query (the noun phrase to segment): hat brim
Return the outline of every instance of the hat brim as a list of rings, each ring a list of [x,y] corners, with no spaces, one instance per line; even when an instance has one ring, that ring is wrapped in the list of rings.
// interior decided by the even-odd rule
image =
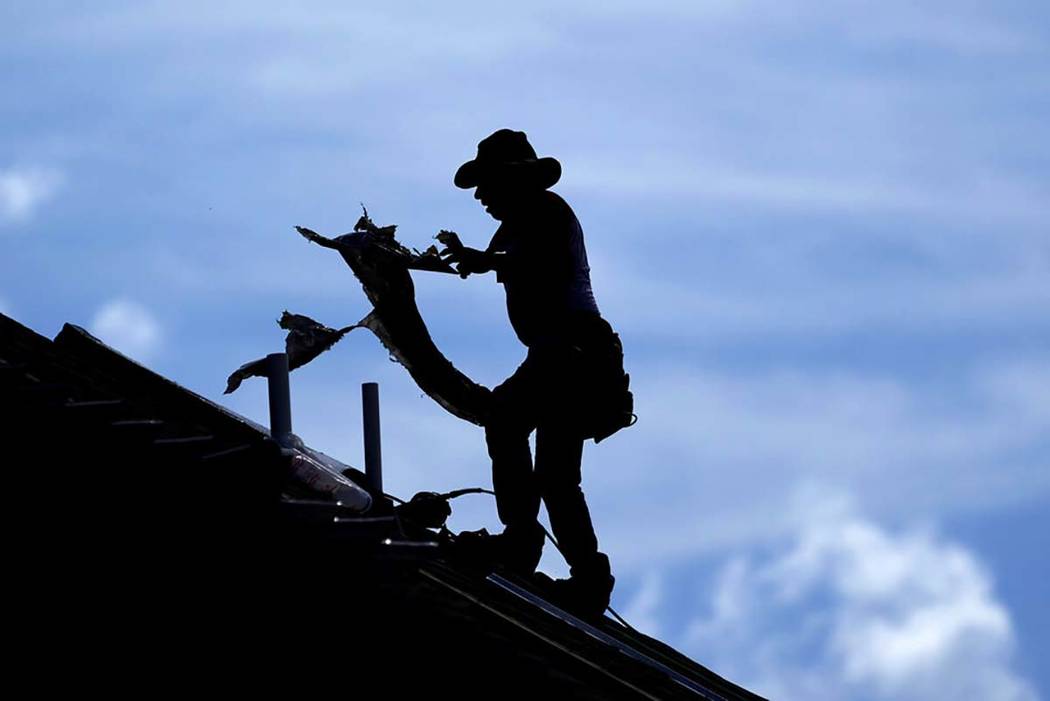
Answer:
[[[546,189],[557,183],[561,175],[561,165],[554,157],[543,158],[501,163],[487,163],[474,159],[463,164],[456,172],[454,182],[458,188],[469,189],[495,177],[507,178]]]

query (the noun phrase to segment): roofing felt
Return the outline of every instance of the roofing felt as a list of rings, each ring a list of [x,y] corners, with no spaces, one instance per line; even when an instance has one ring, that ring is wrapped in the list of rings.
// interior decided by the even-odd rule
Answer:
[[[290,480],[288,460],[264,428],[164,378],[111,349],[79,327],[67,324],[52,341],[0,314],[0,427],[16,541],[8,566],[27,621],[9,627],[32,664],[75,670],[93,680],[101,673],[109,686],[138,675],[154,683],[221,678],[242,688],[292,680],[300,690],[319,679],[353,689],[376,684],[393,698],[550,695],[554,698],[759,699],[667,646],[608,618],[589,624],[547,603],[531,584],[504,572],[488,573],[446,557],[434,530],[400,522],[381,498],[372,513],[356,514]]]

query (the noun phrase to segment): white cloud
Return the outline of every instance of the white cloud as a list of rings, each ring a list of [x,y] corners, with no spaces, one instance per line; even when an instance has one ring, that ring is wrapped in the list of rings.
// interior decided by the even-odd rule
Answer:
[[[972,552],[926,528],[893,532],[860,515],[844,500],[813,494],[799,503],[797,532],[786,551],[767,557],[736,558],[724,566],[706,616],[695,621],[684,635],[689,651],[721,672],[773,698],[927,699],[978,698],[994,701],[1028,701],[1036,698],[1033,687],[1010,666],[1014,640],[1010,614],[994,594],[990,575]]]
[[[23,222],[31,218],[40,206],[53,196],[62,183],[62,176],[58,171],[41,168],[11,168],[0,171],[0,224],[10,224]]]
[[[124,299],[117,299],[106,303],[97,311],[90,326],[91,332],[116,349],[133,357],[141,359],[151,354],[158,346],[162,337],[161,326],[150,311],[139,303]]]
[[[655,570],[650,570],[643,575],[640,586],[634,597],[623,610],[622,615],[634,628],[646,634],[656,638],[662,637],[659,615],[661,608],[665,603],[665,588],[661,574]]]

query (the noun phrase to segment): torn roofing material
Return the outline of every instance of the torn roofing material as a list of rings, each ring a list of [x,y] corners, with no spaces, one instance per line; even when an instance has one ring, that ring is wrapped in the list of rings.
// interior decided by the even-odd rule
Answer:
[[[288,356],[289,370],[293,370],[308,363],[331,347],[353,329],[368,325],[371,315],[367,316],[356,324],[337,329],[326,326],[306,316],[289,313],[286,309],[278,321],[279,327],[288,330],[285,342],[285,351]],[[266,377],[265,357],[244,364],[229,376],[224,394],[233,393],[247,377]]]
[[[306,317],[285,312],[278,324],[290,331],[285,340],[291,368],[301,367],[334,344],[353,328],[367,327],[378,338],[394,359],[405,367],[420,388],[450,413],[477,425],[484,425],[489,412],[491,391],[460,372],[436,347],[418,310],[410,269],[453,271],[438,255],[434,246],[421,253],[410,251],[394,239],[395,225],[378,227],[368,217],[366,212],[357,223],[353,232],[331,239],[303,227],[296,227],[300,234],[309,241],[339,252],[361,284],[374,309],[356,324],[336,330]],[[262,359],[241,365],[228,379],[226,393],[234,391],[246,377],[262,375]]]

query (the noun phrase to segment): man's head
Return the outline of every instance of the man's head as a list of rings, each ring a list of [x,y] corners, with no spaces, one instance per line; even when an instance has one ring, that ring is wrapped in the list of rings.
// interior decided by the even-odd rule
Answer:
[[[462,189],[477,188],[475,196],[495,219],[500,220],[513,215],[518,205],[555,184],[560,177],[561,167],[557,160],[549,157],[538,159],[524,132],[500,129],[479,143],[477,156],[460,167],[455,176],[455,184]]]

